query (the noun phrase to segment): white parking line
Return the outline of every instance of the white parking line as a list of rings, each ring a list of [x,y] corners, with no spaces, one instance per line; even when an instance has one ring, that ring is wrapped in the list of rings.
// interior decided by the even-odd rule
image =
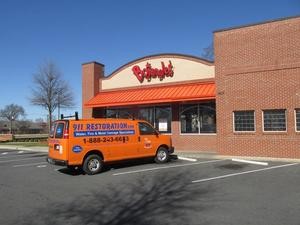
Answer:
[[[9,152],[5,152],[1,153],[1,155],[7,155],[8,153]]]
[[[44,168],[48,166],[46,165],[39,165],[36,167],[40,168]]]
[[[145,172],[157,170],[173,168],[180,167],[191,166],[210,163],[222,161],[228,160],[226,159],[220,159],[218,160],[204,161],[195,163],[191,163],[179,165],[168,166],[158,167],[146,169],[137,170],[124,172],[117,173],[113,174],[115,176],[129,174]]]
[[[231,174],[220,176],[209,178],[197,180],[192,181],[192,183],[199,183],[209,181],[220,179],[223,179],[229,177],[237,176],[245,174],[255,173],[263,171],[275,169],[280,168],[292,166],[300,164],[298,163],[291,163],[293,164],[288,164],[276,166],[260,169],[248,171],[237,173]]]
[[[47,162],[40,162],[38,163],[32,163],[28,164],[16,165],[12,166],[15,168],[20,167],[32,166],[39,165],[47,164]]]
[[[183,160],[195,162],[198,160],[196,159],[184,157],[179,156],[178,159]]]
[[[239,162],[246,163],[259,165],[268,166],[268,163],[266,162],[262,162],[249,160],[237,159],[233,158],[232,161],[237,162]]]

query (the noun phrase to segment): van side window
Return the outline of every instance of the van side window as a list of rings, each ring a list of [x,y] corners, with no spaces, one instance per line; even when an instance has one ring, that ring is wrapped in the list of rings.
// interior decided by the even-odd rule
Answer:
[[[64,123],[58,123],[56,127],[55,134],[55,138],[62,138],[63,136],[64,127]]]
[[[154,129],[154,128],[149,125],[150,124],[139,122],[139,127],[140,135],[156,135],[157,133]]]

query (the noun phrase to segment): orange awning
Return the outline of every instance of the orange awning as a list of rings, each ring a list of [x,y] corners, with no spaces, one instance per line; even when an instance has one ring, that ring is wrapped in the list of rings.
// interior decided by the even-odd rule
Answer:
[[[124,90],[106,91],[99,92],[96,96],[84,104],[87,107],[98,107],[119,106],[145,104],[165,103],[186,101],[201,100],[215,99],[215,83],[194,83],[192,84],[185,84],[165,86],[142,88]]]

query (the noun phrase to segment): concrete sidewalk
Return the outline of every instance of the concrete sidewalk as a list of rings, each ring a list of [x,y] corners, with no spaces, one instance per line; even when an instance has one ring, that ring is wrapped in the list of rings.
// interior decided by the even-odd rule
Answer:
[[[32,146],[28,147],[21,145],[12,145],[4,144],[0,144],[0,149],[13,150],[31,151],[42,152],[46,152],[48,151],[48,147],[46,146]]]

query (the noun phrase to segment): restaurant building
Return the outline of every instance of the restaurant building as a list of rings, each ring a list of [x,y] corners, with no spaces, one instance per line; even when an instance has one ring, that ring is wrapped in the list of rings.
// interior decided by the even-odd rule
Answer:
[[[159,132],[172,136],[173,143],[176,149],[184,151],[213,152],[223,155],[230,155],[285,158],[300,158],[300,17],[293,17],[223,30],[214,31],[214,40],[215,62],[211,62],[198,57],[180,54],[161,54],[148,56],[126,63],[107,77],[104,73],[104,65],[97,62],[83,63],[82,68],[82,84],[83,118],[115,117],[120,118],[136,118],[148,120]]]
[[[216,123],[214,69],[213,63],[197,57],[177,54],[161,54],[144,57],[131,62],[121,67],[107,77],[104,76],[104,65],[94,62],[83,64],[83,118],[93,117],[97,118],[101,117],[134,118],[144,119],[150,122],[157,130],[167,135],[172,135],[173,143],[177,149],[193,151],[211,151],[216,149]]]

